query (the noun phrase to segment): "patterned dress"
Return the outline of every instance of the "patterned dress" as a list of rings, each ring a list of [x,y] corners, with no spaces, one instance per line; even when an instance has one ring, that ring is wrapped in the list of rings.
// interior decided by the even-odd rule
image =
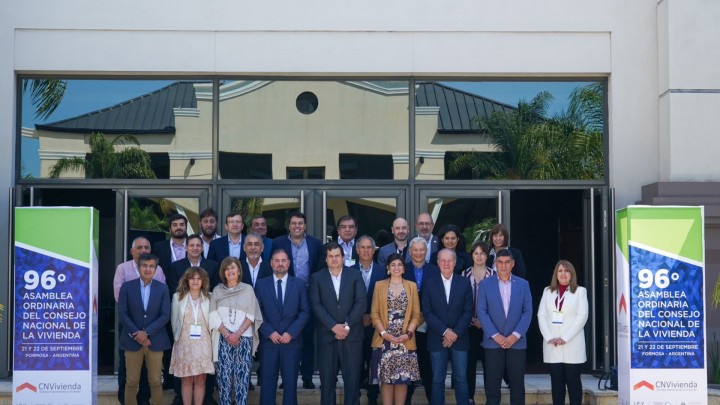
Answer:
[[[409,384],[420,379],[418,361],[415,351],[409,351],[404,344],[392,344],[384,340],[382,348],[374,348],[371,359],[371,384]],[[388,288],[388,323],[386,331],[395,336],[403,335],[403,325],[408,302],[408,297],[404,288],[397,297],[393,297],[392,291]]]
[[[212,360],[212,351],[210,333],[207,321],[204,317],[202,311],[198,309],[198,322],[201,326],[201,339],[190,339],[190,327],[194,322],[194,318],[192,306],[192,299],[187,299],[187,304],[183,318],[179,340],[174,344],[169,371],[176,377],[188,377],[208,373],[213,374],[215,370]]]

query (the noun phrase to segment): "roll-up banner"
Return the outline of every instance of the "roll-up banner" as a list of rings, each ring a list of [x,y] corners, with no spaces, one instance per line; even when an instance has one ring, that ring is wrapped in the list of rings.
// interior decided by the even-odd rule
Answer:
[[[13,404],[71,404],[84,405],[97,403],[97,390],[98,258],[99,215],[97,210],[90,207],[32,207],[15,209],[14,361],[13,368]]]
[[[707,393],[704,278],[704,207],[665,206],[630,206],[616,213],[617,298],[615,302],[618,336],[618,395],[620,405],[699,405],[708,403]]]

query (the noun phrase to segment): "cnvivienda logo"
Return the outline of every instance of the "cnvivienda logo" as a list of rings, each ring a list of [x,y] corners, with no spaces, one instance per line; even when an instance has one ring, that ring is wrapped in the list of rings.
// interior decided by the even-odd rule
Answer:
[[[625,298],[624,293],[622,294],[621,294],[618,312],[618,314],[622,313],[624,311],[627,315],[627,303]]]
[[[37,392],[37,387],[27,382],[26,382],[16,387],[16,393],[17,393],[25,389],[27,389],[34,392]]]
[[[633,390],[637,390],[644,387],[654,391],[654,386],[650,383],[644,380],[637,383],[633,386]]]

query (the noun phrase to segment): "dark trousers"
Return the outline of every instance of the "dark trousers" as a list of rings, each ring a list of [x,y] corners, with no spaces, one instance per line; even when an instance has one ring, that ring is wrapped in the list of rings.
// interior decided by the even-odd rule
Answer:
[[[484,350],[481,345],[483,336],[483,331],[471,325],[468,330],[469,342],[468,358],[467,377],[469,394],[471,399],[473,399],[476,388],[476,384],[477,364],[478,360],[481,362],[485,371],[484,353]],[[483,380],[485,383],[485,372],[483,370]]]
[[[319,368],[321,387],[321,405],[336,405],[336,390],[338,371],[342,371],[344,387],[344,405],[359,405],[360,389],[360,378],[359,373],[362,360],[362,341],[355,341],[339,340],[334,342],[324,343],[318,342],[318,352]]]
[[[283,405],[297,405],[297,378],[299,367],[302,347],[293,347],[289,348],[285,345],[266,344],[264,343],[259,355],[259,361],[263,369],[263,375],[260,381],[260,405],[275,405],[278,379],[278,374],[282,375],[283,381]]]
[[[570,405],[580,405],[582,402],[582,385],[580,376],[581,372],[582,364],[554,363],[549,363],[551,381],[553,405],[564,405],[566,389],[569,397]]]
[[[429,352],[427,350],[427,333],[423,332],[417,332],[416,330],[415,336],[417,348],[416,354],[417,353],[420,375],[422,383],[428,403],[432,403],[431,399],[432,389],[432,370],[430,356]],[[412,405],[412,397],[415,390],[415,385],[411,383],[408,387],[405,405]]]
[[[376,384],[370,384],[370,366],[372,351],[371,345],[375,330],[373,326],[364,327],[363,354],[361,373],[361,381],[367,381],[367,392],[368,404],[377,404],[377,401],[379,393],[379,386]]]
[[[504,373],[507,371],[510,393],[510,405],[525,405],[525,395],[524,374],[526,358],[526,349],[485,349],[485,363],[488,364],[485,380],[486,405],[500,405],[501,397],[501,385]]]
[[[301,363],[300,368],[300,372],[303,381],[312,381],[312,377],[314,373],[315,340],[314,333],[315,335],[315,322],[313,316],[310,316],[303,330],[303,343]]]

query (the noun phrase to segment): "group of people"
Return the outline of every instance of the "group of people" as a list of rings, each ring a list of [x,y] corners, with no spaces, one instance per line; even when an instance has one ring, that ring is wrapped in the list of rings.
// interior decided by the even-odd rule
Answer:
[[[243,215],[233,212],[225,217],[226,237],[216,235],[217,215],[210,208],[201,213],[199,235],[186,236],[187,220],[182,214],[169,218],[171,239],[152,246],[143,236],[135,239],[130,250],[133,259],[118,266],[114,283],[120,323],[119,401],[123,404],[162,403],[163,382],[175,381],[176,403],[201,405],[215,402],[212,396],[217,384],[220,404],[247,404],[253,358],[259,361],[260,404],[274,405],[280,376],[284,405],[297,404],[298,373],[304,388],[315,388],[311,378],[315,369],[319,370],[322,405],[335,405],[338,372],[342,372],[344,404],[359,404],[361,388],[366,388],[368,404],[410,405],[416,384],[422,384],[428,403],[442,405],[445,401],[445,380],[449,361],[457,404],[473,404],[478,360],[482,362],[487,405],[499,405],[503,378],[509,384],[511,405],[525,404],[524,379],[526,336],[534,310],[521,251],[509,247],[509,233],[501,223],[491,228],[490,245],[476,242],[467,253],[462,232],[454,225],[444,225],[435,237],[433,219],[427,212],[416,217],[416,237],[411,238],[407,220],[396,218],[390,230],[394,241],[378,248],[370,235],[357,236],[357,219],[343,215],[337,222],[338,239],[324,244],[306,233],[306,218],[300,211],[289,215],[288,234],[274,239],[267,238],[267,225],[263,216],[252,217],[248,234],[243,235]],[[584,325],[587,318],[587,296],[571,263],[561,260],[556,266],[550,286],[545,289],[537,314],[543,339],[544,361],[550,364],[554,405],[564,404],[566,388],[572,405],[581,404],[580,368],[585,361]],[[141,386],[146,377],[150,389]],[[316,347],[318,364],[314,365]]]

